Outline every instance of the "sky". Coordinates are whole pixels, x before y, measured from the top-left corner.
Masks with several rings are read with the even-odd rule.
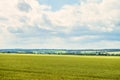
[[[0,49],[11,48],[9,49],[16,48],[24,48],[29,49],[34,48],[41,49],[46,48],[53,49],[51,48],[60,49],[99,49],[108,48],[106,49],[113,48],[120,48],[120,1],[118,0],[11,0],[1,0],[0,3]]]

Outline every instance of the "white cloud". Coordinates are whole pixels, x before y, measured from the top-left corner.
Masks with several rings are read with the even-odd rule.
[[[102,49],[106,49],[104,48],[109,49],[116,48],[116,49],[120,47],[119,44],[120,46],[120,42],[118,41],[111,41],[107,40],[103,40],[99,42],[89,43],[85,45],[84,44],[84,48],[86,45],[87,47],[93,49],[91,48]]]
[[[9,0],[2,0],[0,3],[0,43],[0,47],[7,46],[7,44],[11,44],[11,46],[15,47],[18,43],[22,43],[18,46],[24,46],[24,43],[29,45],[25,47],[33,46],[40,47],[41,45],[44,47],[58,47],[58,48],[63,46],[66,48],[71,46],[77,48],[86,39],[94,40],[102,36],[104,36],[104,34],[109,33],[114,35],[115,34],[111,32],[117,32],[114,30],[120,29],[119,27],[120,17],[120,4],[119,0],[82,0],[81,4],[68,5],[68,4],[63,6],[60,10],[53,11],[52,12],[51,7],[52,6],[39,4],[37,0],[12,0],[12,2]],[[67,41],[69,42],[69,40],[67,39],[69,39],[74,42],[75,41],[79,42],[76,44],[72,43],[68,44]],[[106,41],[104,42],[100,42],[106,44],[107,48],[108,47],[108,43],[110,43],[110,41]],[[93,32],[98,32],[102,34],[97,34],[95,35],[90,33]],[[119,44],[119,42],[113,42],[112,42],[115,47],[115,45],[118,47],[117,43]],[[76,33],[76,35],[72,34],[71,32],[75,33],[74,29],[78,29]],[[92,44],[91,42],[88,46]],[[88,34],[92,34],[89,36]],[[97,45],[97,43],[94,44]],[[118,24],[117,26],[115,25]]]
[[[118,0],[110,0],[108,1],[104,0],[98,3],[98,2],[95,1],[97,0],[87,0],[87,1],[79,5],[67,5],[63,6],[63,8],[61,10],[54,12],[47,13],[49,18],[50,18],[51,22],[55,25],[53,26],[58,26],[67,27],[68,30],[73,28],[77,25],[78,26],[85,26],[89,28],[91,30],[98,30],[99,28],[99,31],[108,32],[113,31],[116,26],[115,25],[115,21],[116,23],[119,19],[120,21],[120,9],[119,11],[120,5],[119,7],[120,3]]]
[[[76,41],[81,41],[82,40],[83,41],[93,39],[98,38],[98,36],[93,36],[85,35],[83,36],[71,37],[71,40]]]

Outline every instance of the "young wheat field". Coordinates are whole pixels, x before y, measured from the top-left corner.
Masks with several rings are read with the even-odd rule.
[[[120,57],[106,56],[75,56],[57,55],[30,55],[8,54],[0,54],[0,80],[120,80]]]

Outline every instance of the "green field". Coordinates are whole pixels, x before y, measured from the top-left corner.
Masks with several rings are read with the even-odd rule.
[[[120,57],[104,56],[68,56],[46,55],[28,55],[6,54],[0,54],[0,80],[120,80]]]

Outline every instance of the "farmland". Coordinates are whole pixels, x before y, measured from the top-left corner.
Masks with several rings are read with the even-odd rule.
[[[0,54],[0,80],[120,80],[120,57],[114,56],[86,56],[68,55],[46,55],[24,54]]]

